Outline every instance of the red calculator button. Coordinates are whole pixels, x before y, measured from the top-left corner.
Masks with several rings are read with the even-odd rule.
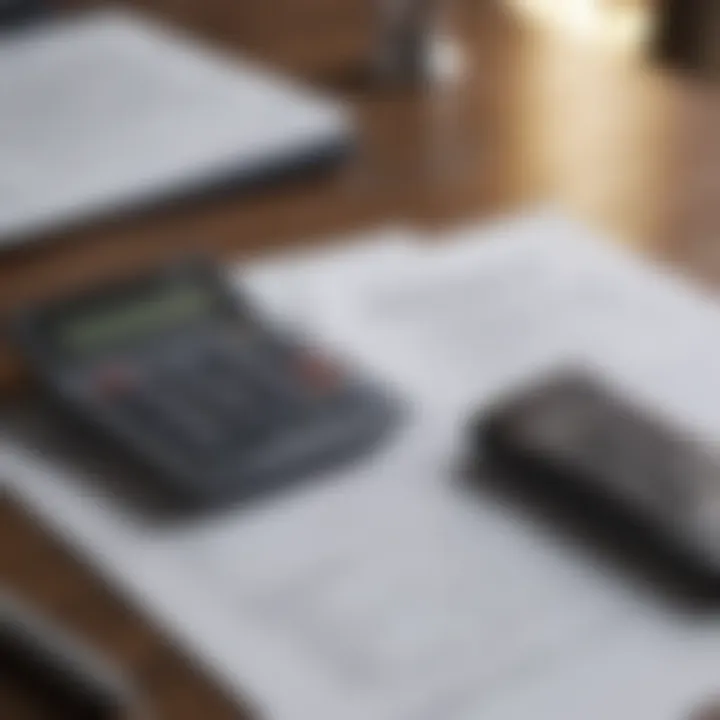
[[[344,374],[341,368],[335,363],[327,358],[313,352],[303,352],[296,358],[296,365],[297,371],[302,381],[316,391],[323,393],[327,393],[335,391],[343,384]]]
[[[93,383],[95,392],[103,396],[112,398],[124,395],[134,390],[138,384],[138,379],[137,374],[132,367],[121,364],[113,364],[101,368],[94,373]]]

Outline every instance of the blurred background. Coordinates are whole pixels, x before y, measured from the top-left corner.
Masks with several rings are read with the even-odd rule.
[[[717,10],[712,2],[577,0],[440,0],[420,3],[413,12],[411,3],[376,0],[285,0],[271,8],[259,1],[140,0],[127,4],[189,31],[194,37],[232,55],[256,59],[349,104],[360,150],[329,179],[311,179],[268,193],[238,193],[236,202],[216,198],[137,225],[130,218],[108,227],[79,230],[59,249],[40,251],[28,263],[41,265],[54,253],[77,255],[71,275],[80,272],[80,257],[100,254],[100,245],[124,246],[118,263],[133,264],[137,255],[159,253],[156,243],[146,246],[134,238],[145,233],[171,235],[178,251],[201,235],[210,246],[234,246],[245,215],[252,215],[248,243],[283,242],[298,213],[309,235],[394,214],[423,222],[492,213],[534,198],[559,197],[586,217],[660,249],[701,257],[700,266],[710,269],[705,257],[714,252],[707,238],[718,228],[714,210],[717,102],[714,88]],[[392,75],[409,80],[419,54],[428,60],[434,80],[425,86],[410,82],[392,88]],[[3,283],[3,305],[21,303],[27,294],[13,272]],[[92,2],[46,2],[55,16],[91,6]],[[8,18],[19,18],[29,6],[36,15],[39,2],[6,2]],[[404,41],[397,25],[422,38],[422,42]],[[387,65],[387,46],[396,54],[395,71]],[[261,218],[269,201],[273,219]],[[224,222],[226,208],[237,220]],[[107,239],[126,235],[126,243]]]
[[[129,0],[119,6],[170,32],[136,37],[85,20],[105,4],[91,0],[0,0],[0,313],[6,321],[28,306],[200,252],[222,262],[236,262],[301,246],[330,246],[344,236],[397,223],[431,231],[437,243],[445,232],[472,221],[482,223],[547,202],[712,288],[720,279],[720,3],[715,0]],[[211,683],[87,570],[64,552],[37,522],[4,497],[0,497],[0,580],[126,667],[153,697],[160,717],[216,719],[238,715]],[[28,369],[6,331],[0,338],[0,390],[4,401],[24,396],[30,384]],[[9,720],[25,717],[19,701]]]

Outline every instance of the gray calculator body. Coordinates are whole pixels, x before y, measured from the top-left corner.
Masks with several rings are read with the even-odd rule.
[[[15,327],[23,350],[43,387],[62,412],[101,433],[120,452],[148,469],[168,503],[207,508],[257,496],[313,476],[316,471],[357,457],[370,450],[399,422],[398,405],[383,388],[339,365],[301,342],[269,327],[228,286],[215,266],[198,260],[174,264],[149,274],[24,312]]]

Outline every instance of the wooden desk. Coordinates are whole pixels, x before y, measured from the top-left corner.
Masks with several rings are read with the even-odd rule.
[[[322,238],[398,218],[425,225],[441,225],[499,213],[550,197],[582,218],[711,282],[720,274],[720,136],[720,95],[715,87],[648,68],[646,61],[543,30],[521,28],[491,2],[459,0],[451,26],[466,56],[466,75],[453,86],[431,93],[370,92],[348,80],[367,53],[371,35],[368,0],[136,0],[235,51],[242,49],[344,94],[357,110],[362,134],[361,150],[353,161],[331,174],[248,197],[228,195],[157,212],[145,217],[103,223],[0,258],[0,312],[7,312],[28,301],[93,280],[127,272],[186,251],[202,250],[229,259],[281,247],[312,237]],[[123,663],[139,681],[163,718],[217,720],[239,716],[210,684],[131,611],[116,600],[6,500],[0,500],[0,582],[9,583]],[[22,391],[22,373],[5,346],[0,353],[4,392]]]

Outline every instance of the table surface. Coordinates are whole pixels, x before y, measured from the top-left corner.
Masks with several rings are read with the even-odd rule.
[[[372,4],[366,0],[148,0],[134,2],[236,52],[248,53],[347,97],[360,118],[361,146],[356,157],[334,171],[247,196],[227,194],[132,218],[97,224],[3,256],[0,260],[0,312],[9,312],[26,302],[94,280],[133,271],[183,252],[201,250],[229,260],[302,242],[328,242],[346,232],[396,220],[439,228],[508,212],[526,204],[551,200],[588,222],[712,284],[720,274],[720,87],[654,67],[644,51],[608,37],[581,38],[569,32],[521,23],[490,1],[457,0],[445,26],[461,54],[463,73],[429,90],[382,89],[360,80],[372,38]],[[120,662],[137,682],[160,718],[219,720],[244,716],[182,655],[67,554],[38,525],[5,498],[0,498],[0,580]],[[0,345],[0,391],[7,395],[26,387],[21,366],[6,347]],[[0,681],[0,706],[7,700]]]

